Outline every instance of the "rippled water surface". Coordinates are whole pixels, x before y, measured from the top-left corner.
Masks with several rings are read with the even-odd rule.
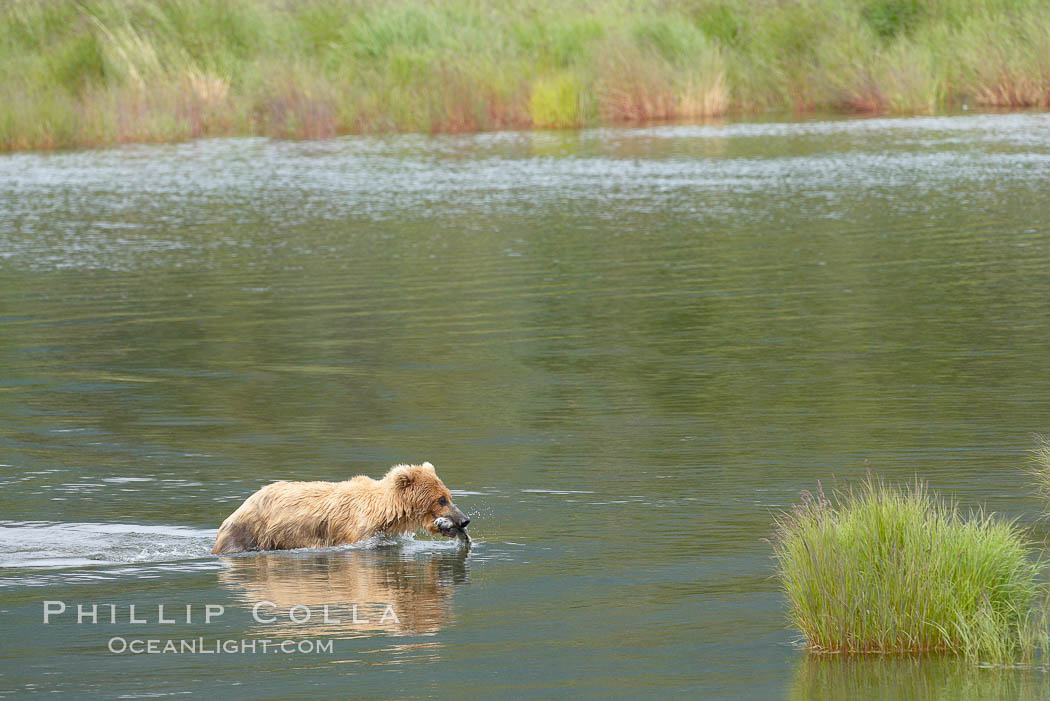
[[[243,139],[0,158],[0,697],[405,698],[1044,699],[1050,682],[1039,669],[981,669],[952,660],[832,659],[806,656],[786,625],[766,541],[772,515],[816,483],[847,484],[871,470],[891,478],[925,477],[939,491],[1020,519],[1040,541],[1048,532],[1025,468],[1034,433],[1050,432],[1050,116],[1023,114],[462,136],[365,138],[298,143]],[[430,459],[472,521],[473,550],[419,535],[336,549],[217,558],[209,554],[217,525],[254,489],[275,479],[338,479]],[[332,651],[319,653],[115,654],[107,648],[113,639],[331,641]],[[45,600],[68,607],[44,625]],[[205,623],[207,605],[225,610]]]

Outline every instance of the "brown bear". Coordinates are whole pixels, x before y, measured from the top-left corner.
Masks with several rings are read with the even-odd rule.
[[[217,533],[213,554],[226,554],[247,551],[326,547],[354,543],[379,533],[396,534],[410,532],[419,528],[451,537],[461,535],[470,521],[452,502],[451,493],[437,476],[432,464],[425,462],[421,465],[399,465],[392,467],[382,479],[377,481],[365,476],[358,476],[344,482],[276,482],[259,489],[223,522]]]

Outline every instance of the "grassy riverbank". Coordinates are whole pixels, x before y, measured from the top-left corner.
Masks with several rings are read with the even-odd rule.
[[[11,0],[0,9],[0,148],[39,148],[236,134],[312,137],[374,131],[453,131],[532,127],[551,128],[646,120],[697,120],[730,112],[831,110],[911,113],[967,104],[1010,108],[1050,106],[1050,6],[1040,0],[606,0],[583,3],[531,0],[513,6],[469,0],[138,0]]]
[[[1033,553],[1017,527],[985,515],[963,516],[954,505],[934,498],[920,483],[910,488],[897,488],[869,480],[858,490],[829,500],[819,493],[780,518],[774,548],[780,580],[789,602],[791,619],[814,651],[854,653],[955,653],[984,662],[1010,663],[1030,660],[1046,643],[1039,583],[1040,565],[1033,563]]]

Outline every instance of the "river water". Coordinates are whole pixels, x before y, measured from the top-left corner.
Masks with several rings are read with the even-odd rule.
[[[817,485],[846,487],[870,471],[893,480],[925,479],[938,492],[1021,520],[1041,543],[1048,531],[1027,471],[1035,434],[1050,430],[1050,115],[1016,114],[445,136],[360,137],[303,143],[242,139],[0,157],[0,697],[119,698],[417,698],[1043,699],[1050,686],[1045,669],[983,669],[948,659],[810,658],[787,627],[766,541],[773,515]],[[430,459],[472,522],[473,550],[419,534],[344,548],[219,558],[209,554],[217,525],[258,486],[279,479],[337,480]],[[198,645],[196,652],[136,654],[130,644],[152,640]],[[262,640],[294,644],[262,652]]]

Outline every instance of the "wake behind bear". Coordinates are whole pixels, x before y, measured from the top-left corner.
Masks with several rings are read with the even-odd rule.
[[[328,547],[354,543],[380,533],[399,534],[421,529],[470,542],[465,530],[470,521],[452,502],[451,493],[438,477],[432,464],[425,462],[420,465],[396,465],[379,481],[361,475],[342,482],[276,482],[259,489],[223,522],[217,534],[213,554],[226,554],[249,551]]]

